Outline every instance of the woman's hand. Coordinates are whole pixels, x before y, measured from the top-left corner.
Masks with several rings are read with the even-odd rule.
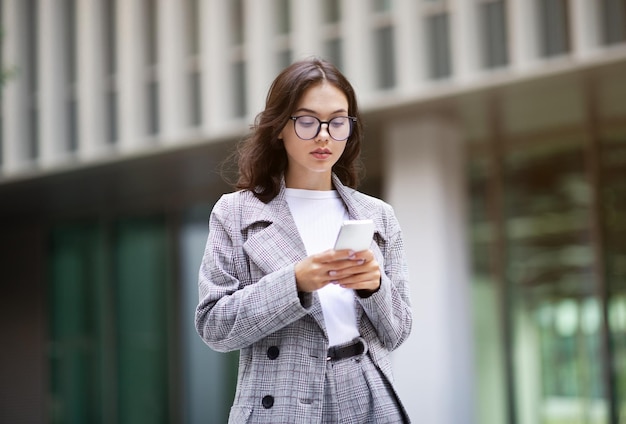
[[[345,288],[369,292],[375,292],[380,286],[380,268],[371,250],[367,250],[355,253],[349,250],[328,250],[321,253],[309,256],[295,265],[296,282],[298,291],[311,292],[319,289],[329,284],[337,284]]]

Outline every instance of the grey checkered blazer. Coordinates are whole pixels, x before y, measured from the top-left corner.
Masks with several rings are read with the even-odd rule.
[[[315,423],[321,421],[328,341],[321,306],[316,293],[297,293],[293,264],[306,257],[306,251],[288,207],[283,187],[278,196],[265,205],[246,190],[224,195],[214,206],[209,222],[209,235],[199,274],[199,304],[196,310],[195,321],[198,333],[212,349],[222,352],[240,350],[238,385],[229,422],[280,423]],[[374,219],[376,231],[371,248],[381,266],[381,288],[369,298],[356,297],[358,323],[361,335],[367,342],[371,359],[393,387],[393,378],[389,355],[408,337],[412,324],[408,285],[408,272],[400,227],[390,205],[342,185],[337,177],[333,176],[334,185],[347,207],[351,219]],[[271,406],[266,403],[267,395],[271,395]]]

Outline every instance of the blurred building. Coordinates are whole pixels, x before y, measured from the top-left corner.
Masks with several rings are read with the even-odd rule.
[[[414,422],[444,424],[618,424],[626,421],[626,0],[1,0],[2,67],[9,75],[3,86],[0,118],[0,322],[3,346],[0,350],[0,423],[224,423],[234,390],[237,354],[214,354],[194,333],[193,312],[197,299],[197,272],[206,240],[208,212],[221,194],[230,190],[219,175],[219,165],[254,121],[273,76],[291,61],[314,55],[332,60],[354,82],[364,113],[366,178],[361,189],[393,204],[403,227],[410,261],[415,322],[412,338],[393,355],[397,384]]]

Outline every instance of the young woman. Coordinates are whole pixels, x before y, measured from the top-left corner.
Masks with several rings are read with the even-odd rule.
[[[407,339],[412,325],[407,269],[401,231],[390,205],[354,190],[358,180],[357,166],[362,140],[362,128],[354,90],[345,77],[330,63],[316,59],[293,63],[278,75],[268,93],[265,110],[258,115],[253,131],[239,150],[239,178],[236,192],[224,195],[215,205],[210,217],[209,236],[199,274],[199,304],[196,311],[196,327],[201,337],[212,349],[222,352],[241,350],[237,388],[229,423],[400,423],[409,421],[395,391],[389,354]],[[370,248],[364,251],[332,250],[342,222],[349,219],[373,219],[376,228]]]

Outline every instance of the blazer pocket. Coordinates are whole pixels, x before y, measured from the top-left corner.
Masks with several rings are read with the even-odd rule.
[[[248,422],[252,413],[253,408],[250,406],[232,406],[230,410],[229,421],[228,419],[228,424],[240,424]]]

